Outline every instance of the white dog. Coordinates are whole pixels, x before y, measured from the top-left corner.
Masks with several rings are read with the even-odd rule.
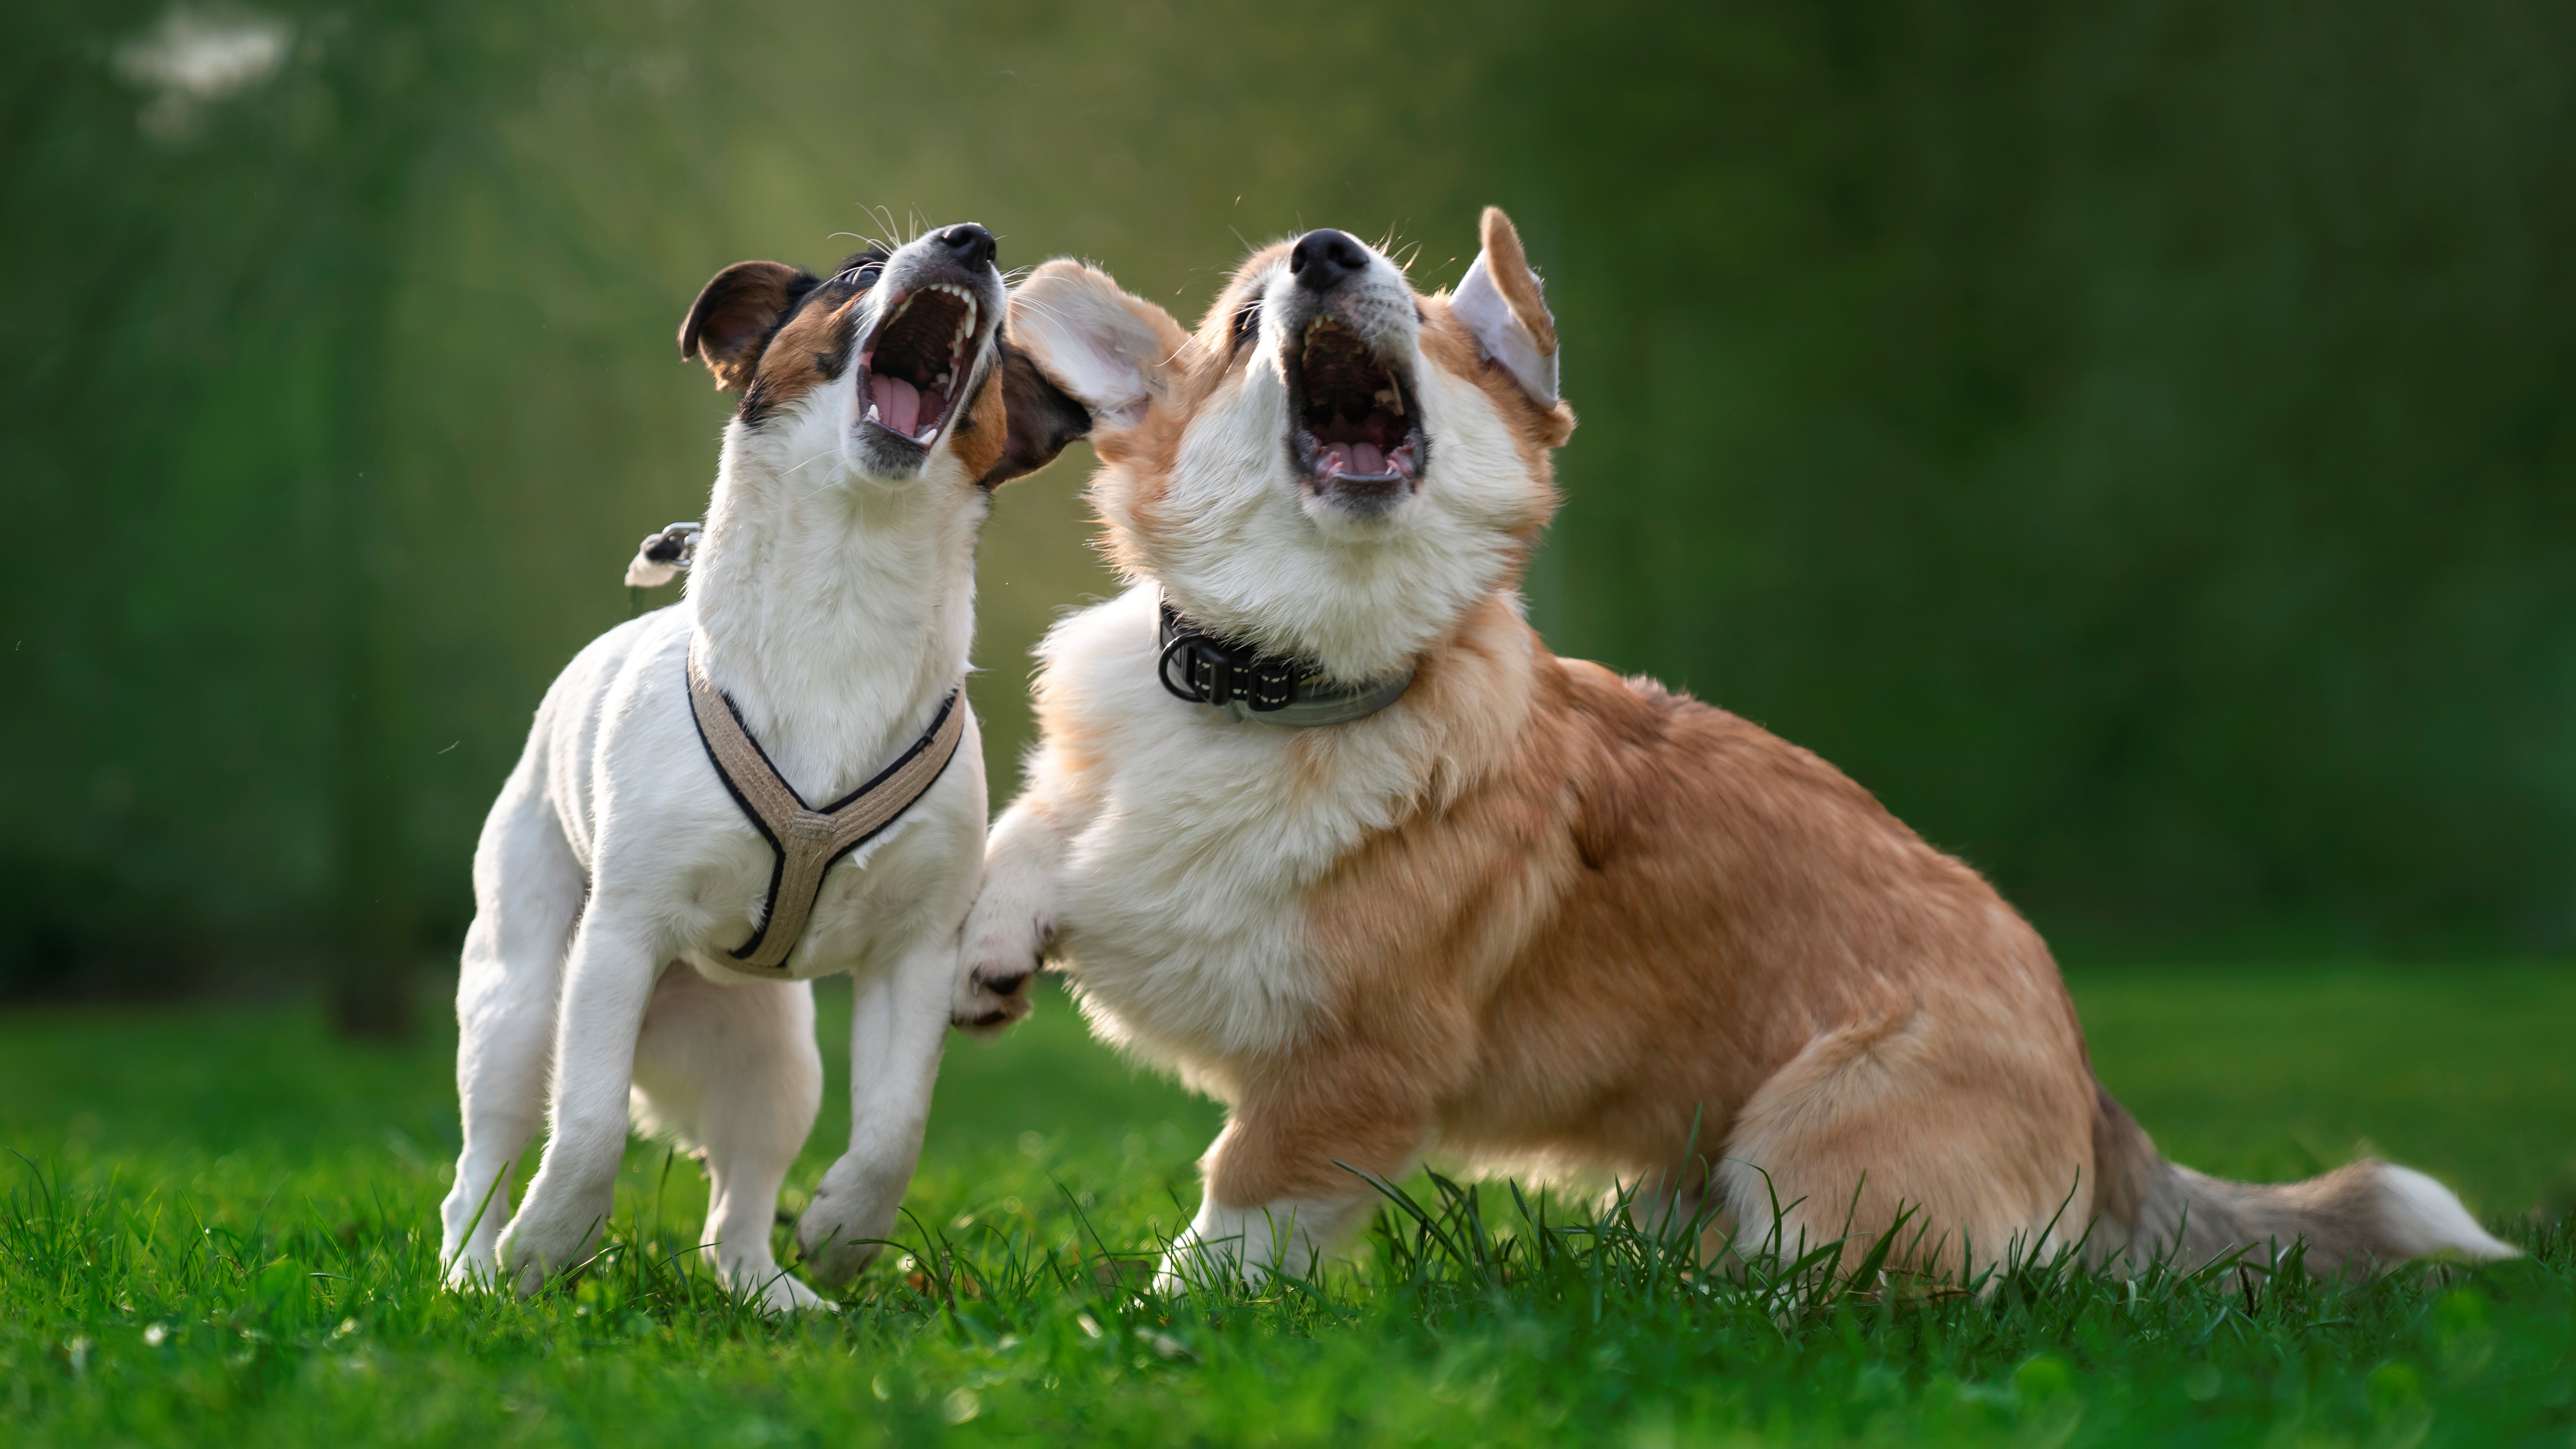
[[[588,1252],[604,1225],[631,1118],[702,1153],[712,1180],[703,1252],[725,1281],[780,1310],[823,1302],[775,1263],[769,1243],[780,1185],[815,1120],[822,1081],[809,980],[841,971],[855,975],[852,1144],[823,1179],[797,1233],[810,1272],[842,1282],[876,1256],[915,1166],[950,1013],[957,938],[982,854],[987,796],[976,728],[961,692],[972,634],[973,550],[992,486],[1044,464],[1088,419],[1012,354],[1003,335],[1004,286],[987,230],[962,224],[854,257],[828,281],[775,262],[741,262],[712,279],[683,322],[679,347],[743,397],[729,426],[687,600],[614,629],[583,650],[545,696],[525,751],[490,813],[473,862],[478,911],[463,948],[458,1071],[465,1143],[443,1213],[443,1258],[452,1282],[509,1280],[525,1292]],[[514,1218],[505,1177],[532,1137],[551,1094],[551,1137]],[[889,773],[854,811],[802,805],[850,797]]]

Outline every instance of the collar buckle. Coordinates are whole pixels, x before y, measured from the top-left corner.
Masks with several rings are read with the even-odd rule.
[[[1303,727],[1346,722],[1375,713],[1401,697],[1411,682],[1412,672],[1356,688],[1327,684],[1319,669],[1302,660],[1266,655],[1253,646],[1209,635],[1165,600],[1158,603],[1158,683],[1176,699],[1218,708],[1234,718],[1287,727]]]

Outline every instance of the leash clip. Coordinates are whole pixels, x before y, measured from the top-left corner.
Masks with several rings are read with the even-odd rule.
[[[644,538],[635,557],[627,567],[625,582],[628,587],[653,588],[668,584],[681,572],[689,570],[694,564],[694,551],[704,530],[700,521],[680,521]]]

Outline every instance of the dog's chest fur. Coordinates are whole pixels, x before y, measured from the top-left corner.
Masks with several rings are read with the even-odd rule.
[[[1412,733],[1390,714],[1332,728],[1335,736],[1237,721],[1173,698],[1156,683],[1155,591],[1144,586],[1062,622],[1048,640],[1040,692],[1044,727],[1070,790],[1093,804],[1088,825],[1072,839],[1058,886],[1055,956],[1069,970],[1086,1013],[1106,1036],[1224,1096],[1230,1062],[1286,1047],[1331,1007],[1334,992],[1306,938],[1303,901],[1309,887],[1368,834],[1391,823],[1423,778]]]
[[[758,979],[731,970],[727,954],[750,936],[764,900],[776,854],[722,786],[691,724],[682,669],[696,610],[684,602],[620,626],[582,652],[540,709],[537,730],[555,815],[585,873],[597,871],[597,824],[604,813],[640,817],[626,826],[624,877],[651,883],[665,950],[716,980]],[[882,962],[939,920],[971,877],[983,804],[978,738],[971,715],[957,756],[929,790],[880,834],[826,872],[801,944],[785,964],[800,979]],[[917,728],[911,716],[930,706],[896,697],[873,717],[846,727],[880,758],[899,746],[879,742]],[[865,766],[840,766],[837,774],[790,773],[791,782],[840,781]]]

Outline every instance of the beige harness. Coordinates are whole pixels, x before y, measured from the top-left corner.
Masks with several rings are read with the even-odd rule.
[[[749,942],[727,954],[734,969],[785,978],[784,962],[803,937],[828,868],[878,833],[925,793],[945,769],[962,737],[966,711],[961,706],[962,687],[949,695],[927,732],[899,758],[852,793],[819,811],[808,807],[780,775],[744,725],[731,701],[708,680],[691,645],[686,670],[693,715],[706,753],[737,803],[776,854],[764,909]]]

